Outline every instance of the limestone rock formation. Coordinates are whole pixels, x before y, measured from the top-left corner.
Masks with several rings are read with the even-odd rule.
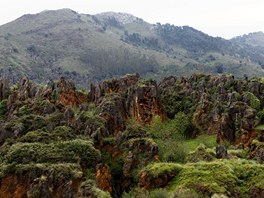
[[[159,91],[156,81],[152,80],[146,81],[140,80],[140,76],[137,74],[125,76],[119,79],[114,79],[110,81],[105,81],[97,86],[91,85],[90,92],[88,96],[89,101],[96,103],[101,112],[100,114],[107,122],[108,127],[111,132],[115,134],[125,129],[124,122],[129,118],[135,118],[139,123],[146,124],[150,123],[154,115],[160,115],[163,119],[166,117],[162,106],[160,102],[160,98]]]
[[[149,174],[147,171],[145,171],[140,174],[139,181],[139,186],[142,188],[149,190],[153,188],[161,188],[166,186],[171,180],[172,179],[177,175],[177,172],[172,170],[173,171],[166,172],[168,173],[161,174],[157,177],[154,177],[150,175]]]
[[[140,81],[136,86],[135,90],[130,90],[130,94],[128,96],[128,101],[132,101],[131,102],[129,110],[131,117],[134,117],[139,123],[146,124],[150,124],[154,115],[159,115],[163,119],[165,119],[165,113],[161,104],[160,101],[159,91],[157,85],[156,81],[152,80],[147,80],[149,81]]]
[[[10,90],[9,83],[7,79],[1,79],[0,82],[0,101],[1,101],[8,98],[9,94],[10,94]]]
[[[66,79],[62,77],[58,83],[57,85],[58,89],[59,99],[58,97],[59,102],[65,106],[75,106],[81,103],[82,102],[86,101],[86,97],[82,95],[84,94],[79,93],[79,95],[76,91],[75,85],[73,81],[69,80],[64,80]]]
[[[99,188],[110,193],[112,193],[112,178],[111,173],[109,167],[105,164],[98,164],[96,167],[96,178],[97,184]]]
[[[0,197],[11,198],[37,197],[46,198],[51,197],[66,198],[75,197],[79,191],[78,187],[81,181],[81,175],[72,177],[70,172],[60,173],[59,177],[56,176],[56,174],[59,174],[58,170],[51,169],[49,170],[41,170],[40,168],[36,167],[35,171],[30,170],[25,170],[19,174],[8,174],[1,179]]]
[[[227,113],[223,114],[223,115],[220,122],[220,127],[217,136],[217,141],[218,143],[226,141],[233,143],[242,143],[243,145],[247,145],[252,141],[252,137],[254,125],[254,121],[256,114],[255,110],[250,107],[246,104],[242,102],[236,102],[232,103]]]

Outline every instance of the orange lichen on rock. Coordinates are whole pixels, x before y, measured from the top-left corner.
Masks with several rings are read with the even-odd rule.
[[[109,191],[107,192],[112,193],[112,178],[111,173],[109,167],[105,164],[98,164],[96,167],[96,181],[99,188],[105,191]]]
[[[146,124],[150,124],[150,123],[155,115],[159,115],[162,119],[163,121],[166,117],[166,115],[162,105],[161,106],[159,91],[157,84],[155,80],[149,80],[147,81],[141,81],[134,87],[134,91],[133,94],[131,94],[130,98],[132,98],[132,102],[130,112],[133,118],[134,117],[139,123]]]
[[[27,192],[29,188],[29,182],[27,178],[21,179],[20,179],[16,176],[10,175],[6,175],[8,176],[3,177],[1,181],[1,185],[0,196],[2,198],[22,198],[27,197]]]
[[[59,102],[65,106],[75,106],[87,100],[87,96],[84,94],[76,91],[75,85],[74,82],[69,80],[67,81],[62,77],[57,85],[59,94]]]
[[[149,190],[153,188],[157,188],[166,186],[171,180],[173,178],[176,176],[176,172],[169,172],[165,174],[165,173],[156,177],[151,177],[148,173],[147,171],[143,171],[140,175],[139,180],[139,186],[144,189]]]

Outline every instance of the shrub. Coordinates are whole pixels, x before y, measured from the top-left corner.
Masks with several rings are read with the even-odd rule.
[[[249,106],[258,111],[260,108],[260,101],[253,93],[249,92],[245,92],[243,95],[244,97],[249,98]]]
[[[102,162],[105,162],[103,163],[108,164],[109,168],[110,168],[111,172],[113,178],[118,178],[122,177],[123,171],[123,166],[124,162],[122,158],[123,157],[119,157],[115,159],[112,158],[111,154],[108,153],[103,151],[101,154]]]
[[[258,110],[257,114],[258,118],[262,121],[260,122],[264,122],[264,109],[263,109],[259,111]]]
[[[109,192],[106,192],[102,190],[97,187],[95,182],[92,180],[87,180],[83,182],[82,181],[80,188],[80,192],[81,190],[82,197],[86,197],[101,198],[111,198],[111,194],[110,196]]]
[[[90,141],[79,139],[74,139],[76,140],[62,142],[58,143],[58,148],[62,150],[64,153],[64,157],[66,161],[76,160],[80,159],[86,163],[90,165],[96,165],[101,156],[100,157],[100,152],[93,147],[93,145],[92,141]]]
[[[186,159],[188,152],[185,148],[183,144],[181,142],[173,140],[164,140],[158,139],[156,140],[155,140],[158,145],[159,151],[159,157],[161,161],[170,162],[174,162],[183,163],[187,160]]]
[[[28,142],[30,143],[35,142],[48,143],[65,140],[71,139],[74,137],[72,133],[71,132],[71,128],[64,126],[58,126],[52,131],[54,132],[48,132],[46,128],[34,130],[35,131],[30,131],[19,139],[20,142]]]
[[[25,105],[19,108],[19,115],[22,116],[27,115],[31,113],[29,108]]]
[[[182,137],[187,138],[192,136],[192,135],[191,131],[192,132],[191,128],[192,129],[190,120],[188,116],[184,113],[182,112],[180,112],[176,114],[175,117],[172,122],[173,122],[173,124],[175,128],[176,133],[181,135]]]
[[[215,154],[211,149],[207,149],[205,146],[205,145],[202,144],[198,146],[195,151],[193,151],[188,154],[187,161],[191,162],[206,161],[213,161],[211,160],[215,159]]]
[[[152,163],[154,164],[150,164],[142,169],[141,172],[147,172],[149,176],[153,178],[157,178],[162,175],[172,173],[172,172],[177,174],[182,170],[183,166],[175,163]]]
[[[124,192],[122,195],[122,198],[149,198],[149,192],[147,190],[140,188],[136,188],[132,189],[132,190],[128,192]]]
[[[126,129],[122,134],[122,139],[127,140],[133,138],[138,138],[142,137],[140,138],[148,137],[146,130],[146,128],[145,128],[141,125],[137,123],[136,123],[132,125],[128,125]]]
[[[55,143],[45,144],[37,142],[31,143],[17,143],[12,145],[7,153],[5,157],[7,163],[20,163],[24,164],[29,163],[48,163],[65,162],[83,162],[87,165],[95,165],[98,161],[100,159],[100,155],[99,151],[94,148],[92,142],[87,140],[75,139],[77,140],[60,142],[56,144]]]
[[[39,129],[45,126],[45,121],[44,117],[32,114],[28,114],[30,115],[25,115],[19,118],[17,122],[19,123],[23,123],[23,125],[25,129],[25,131],[29,131]]]
[[[7,106],[7,99],[5,99],[1,101],[0,104],[0,117],[5,115],[7,112],[8,111]]]
[[[156,189],[150,192],[150,198],[166,198],[170,197],[170,193],[165,189],[159,188],[160,189]]]

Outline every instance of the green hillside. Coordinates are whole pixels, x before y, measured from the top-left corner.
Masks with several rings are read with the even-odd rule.
[[[26,76],[38,82],[45,82],[49,79],[57,79],[62,75],[74,79],[80,86],[86,86],[90,82],[98,82],[104,79],[135,72],[147,77],[151,76],[159,79],[169,74],[182,75],[190,74],[197,71],[207,73],[231,73],[240,78],[245,74],[251,76],[264,74],[260,65],[264,65],[263,54],[260,50],[253,53],[245,47],[235,42],[213,37],[187,26],[179,27],[168,24],[150,24],[134,16],[128,14],[111,12],[94,15],[80,14],[69,9],[63,9],[54,11],[45,11],[32,15],[25,15],[10,23],[0,26],[0,71],[3,76],[15,82],[22,76]]]

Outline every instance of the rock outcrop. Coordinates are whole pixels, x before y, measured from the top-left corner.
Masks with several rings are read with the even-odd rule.
[[[176,176],[176,172],[172,171],[165,174],[163,174],[156,178],[154,177],[149,176],[147,172],[145,172],[141,173],[139,180],[139,186],[144,189],[149,190],[153,188],[160,188],[164,187]]]
[[[250,107],[245,103],[241,102],[235,102],[230,105],[230,106],[227,112],[228,113],[223,114],[220,121],[220,126],[219,130],[217,134],[217,143],[222,143],[226,141],[228,141],[232,143],[237,143],[237,144],[241,143],[245,146],[248,146],[249,144],[253,139],[253,131],[255,118],[256,114],[255,110]]]
[[[251,80],[236,80],[233,76],[227,75],[217,76],[213,76],[201,74],[195,74],[189,77],[185,77],[180,80],[178,80],[174,77],[165,78],[159,85],[161,97],[161,101],[169,118],[173,118],[178,112],[182,111],[187,114],[192,118],[192,124],[195,131],[193,131],[193,136],[194,136],[200,133],[217,134],[217,143],[229,142],[233,144],[240,144],[245,147],[248,146],[255,136],[253,130],[258,119],[256,116],[257,111],[263,108],[264,85],[255,79]]]
[[[10,93],[10,88],[9,83],[7,79],[1,79],[0,82],[0,101],[1,101],[8,98],[8,97]]]
[[[76,197],[78,192],[81,181],[81,175],[77,176],[77,175],[73,176],[71,171],[62,173],[58,170],[50,168],[45,170],[40,170],[42,169],[36,166],[34,171],[31,169],[25,170],[18,174],[8,174],[1,178],[0,197],[11,198],[22,198],[26,197],[31,198],[39,197],[44,198],[53,197],[64,198]]]
[[[228,154],[227,151],[226,147],[223,145],[217,145],[216,148],[216,158],[226,158]]]
[[[58,97],[59,102],[65,106],[75,106],[80,104],[81,103],[86,101],[87,100],[80,92],[79,95],[76,91],[75,85],[73,81],[69,80],[64,80],[66,79],[62,77],[58,83],[57,86],[58,90],[59,98]]]
[[[171,179],[176,179],[180,170],[187,171],[188,175],[184,174],[178,176],[185,177],[190,189],[195,189],[203,194],[210,196],[215,193],[215,187],[205,181],[204,186],[198,184],[193,186],[188,174],[197,179],[202,178],[193,172],[198,166],[203,172],[208,164],[214,170],[223,168],[222,164],[214,163],[219,157],[227,160],[232,157],[232,151],[228,157],[225,145],[233,144],[235,148],[242,148],[237,153],[241,156],[247,153],[245,147],[249,147],[248,158],[255,160],[260,163],[264,162],[263,136],[256,133],[255,125],[264,123],[264,85],[258,81],[250,80],[236,80],[231,76],[214,76],[197,74],[179,79],[173,76],[166,78],[158,85],[155,80],[142,80],[138,74],[133,74],[117,79],[105,81],[98,85],[91,84],[90,91],[87,95],[84,91],[77,91],[73,82],[62,77],[58,82],[50,81],[47,86],[39,87],[26,78],[21,79],[18,85],[10,89],[6,81],[0,81],[0,134],[1,176],[0,197],[99,197],[108,196],[121,197],[123,191],[129,191],[133,184],[147,190],[168,186]],[[185,139],[188,130],[188,136],[193,138],[200,134],[217,134],[217,146],[215,151],[204,147],[199,147],[185,159],[192,163],[192,171],[189,165],[182,165],[171,163],[160,163],[159,167],[155,167],[155,163],[163,160],[162,156],[164,152],[163,142],[173,136]],[[151,122],[155,116],[155,122],[162,125],[164,120],[176,117],[165,124],[170,127],[168,135],[161,141],[160,136],[164,135],[162,130],[156,134],[151,128]],[[247,192],[257,197],[262,195],[262,188],[256,184]],[[134,176],[135,170],[152,165],[140,172],[137,184]],[[238,171],[229,186],[235,185],[240,175],[240,170],[234,169]],[[217,184],[222,191],[222,175]],[[235,197],[241,196],[235,190],[230,194]],[[188,119],[188,129],[182,127]],[[224,168],[222,172],[225,173],[228,169]],[[211,177],[205,172],[206,177]],[[156,116],[159,115],[161,122]]]
[[[130,116],[136,119],[139,123],[146,124],[150,124],[154,115],[158,115],[164,120],[166,116],[162,106],[160,102],[159,89],[158,89],[156,81],[152,80],[147,80],[149,81],[142,81],[138,82],[134,90],[129,90],[128,98],[127,100],[127,104],[129,108]],[[130,105],[129,101],[131,101]]]
[[[112,187],[112,178],[111,173],[109,167],[105,164],[98,164],[96,167],[96,178],[97,184],[99,188],[110,193],[112,193],[113,192]]]
[[[139,123],[146,124],[150,124],[151,120],[154,115],[158,115],[165,119],[166,115],[160,102],[160,98],[159,91],[156,81],[152,80],[146,81],[142,80],[138,74],[124,76],[119,79],[114,79],[110,81],[105,81],[96,87],[91,83],[90,92],[88,98],[90,102],[95,102],[101,112],[100,114],[107,122],[109,130],[112,133],[116,134],[120,131],[126,129],[124,125],[126,120],[130,118],[135,118]]]

